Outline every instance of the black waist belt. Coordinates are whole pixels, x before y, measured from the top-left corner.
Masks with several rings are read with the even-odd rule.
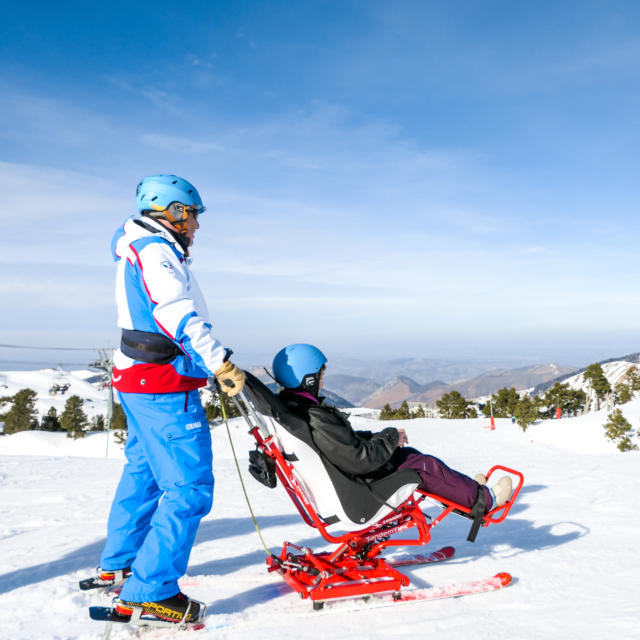
[[[158,364],[167,364],[180,355],[184,355],[184,352],[169,338],[161,334],[157,333],[123,329],[122,332],[120,348],[123,354],[135,360],[143,362]]]

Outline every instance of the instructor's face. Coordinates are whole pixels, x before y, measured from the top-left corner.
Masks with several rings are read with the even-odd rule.
[[[189,240],[189,246],[192,246],[194,242],[195,231],[199,228],[199,224],[197,220],[197,214],[191,214],[191,213],[187,216],[186,223],[186,235]]]

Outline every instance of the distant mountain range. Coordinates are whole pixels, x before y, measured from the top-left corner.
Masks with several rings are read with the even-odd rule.
[[[447,387],[446,383],[439,380],[425,385],[421,385],[410,378],[405,376],[401,376],[384,385],[362,402],[363,406],[371,408],[381,408],[387,403],[393,406],[397,406],[404,400],[427,397],[431,394],[435,394],[439,398],[445,392],[440,392]]]
[[[327,370],[323,392],[334,405],[340,407],[366,407],[379,410],[387,403],[396,408],[404,401],[432,405],[446,393],[456,390],[470,400],[489,395],[504,387],[513,387],[519,390],[532,389],[534,394],[542,393],[557,382],[563,382],[581,374],[586,369],[547,363],[511,368],[495,366],[493,360],[462,362],[432,359],[399,359],[366,365],[358,361],[336,360]],[[602,365],[615,362],[640,363],[640,352],[610,359],[600,361]],[[261,366],[249,370],[275,390],[276,385]],[[429,380],[429,374],[437,375]],[[350,372],[340,371],[343,367]],[[361,372],[366,375],[356,375]]]
[[[487,372],[467,380],[463,380],[450,384],[438,381],[425,385],[419,385],[409,378],[401,378],[380,388],[377,392],[365,400],[364,406],[372,408],[381,408],[385,403],[389,403],[392,407],[397,406],[404,401],[422,403],[426,405],[432,405],[446,393],[455,390],[468,398],[475,398],[491,394],[504,387],[513,387],[519,390],[530,389],[543,382],[576,371],[573,369],[553,364],[545,364],[513,369],[499,369]]]
[[[433,404],[447,392],[455,389],[466,397],[471,398],[490,394],[505,386],[513,386],[517,389],[530,389],[539,384],[566,374],[575,373],[575,368],[549,364],[539,365],[525,367],[493,369],[466,379],[450,382],[440,379],[422,383],[407,375],[397,375],[385,381],[369,377],[327,371],[323,392],[338,407],[360,406],[379,409],[388,403],[393,407],[398,406],[405,400],[429,405]],[[424,373],[426,369],[439,369],[432,361],[413,360],[404,362],[411,369]],[[275,384],[263,368],[256,367],[249,370],[264,382],[275,388]],[[396,367],[404,370],[404,366],[398,361],[392,361],[386,365],[380,364],[372,370],[388,372]],[[462,364],[447,363],[442,367],[450,373],[454,370],[465,370]],[[470,370],[475,371],[476,363],[471,363]]]

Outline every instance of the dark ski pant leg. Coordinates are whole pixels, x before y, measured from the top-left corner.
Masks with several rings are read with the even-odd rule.
[[[151,518],[148,531],[132,565],[132,575],[124,585],[121,596],[124,601],[158,601],[179,593],[178,580],[185,572],[200,520],[210,511],[213,497],[213,485],[211,437],[208,423],[197,391],[191,391],[185,404],[185,393],[157,394],[121,394],[132,416],[131,425],[140,438],[146,460],[162,495]]]
[[[480,485],[473,479],[449,467],[441,460],[431,455],[424,454],[417,450],[410,447],[402,447],[396,451],[395,455],[401,460],[398,469],[411,469],[417,471],[422,479],[421,488],[426,491],[442,497],[468,508],[472,508],[477,499]],[[488,511],[492,502],[489,490],[483,486]]]

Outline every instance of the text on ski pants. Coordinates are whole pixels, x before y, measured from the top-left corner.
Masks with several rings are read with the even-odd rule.
[[[214,481],[212,467],[211,435],[198,390],[184,393],[148,394],[120,393],[121,403],[127,418],[128,432],[125,454],[127,459],[109,516],[107,541],[101,559],[101,569],[116,569],[132,566],[132,574],[123,587],[121,599],[131,601],[157,601],[179,593],[177,580],[185,573],[199,522],[211,510]]]

